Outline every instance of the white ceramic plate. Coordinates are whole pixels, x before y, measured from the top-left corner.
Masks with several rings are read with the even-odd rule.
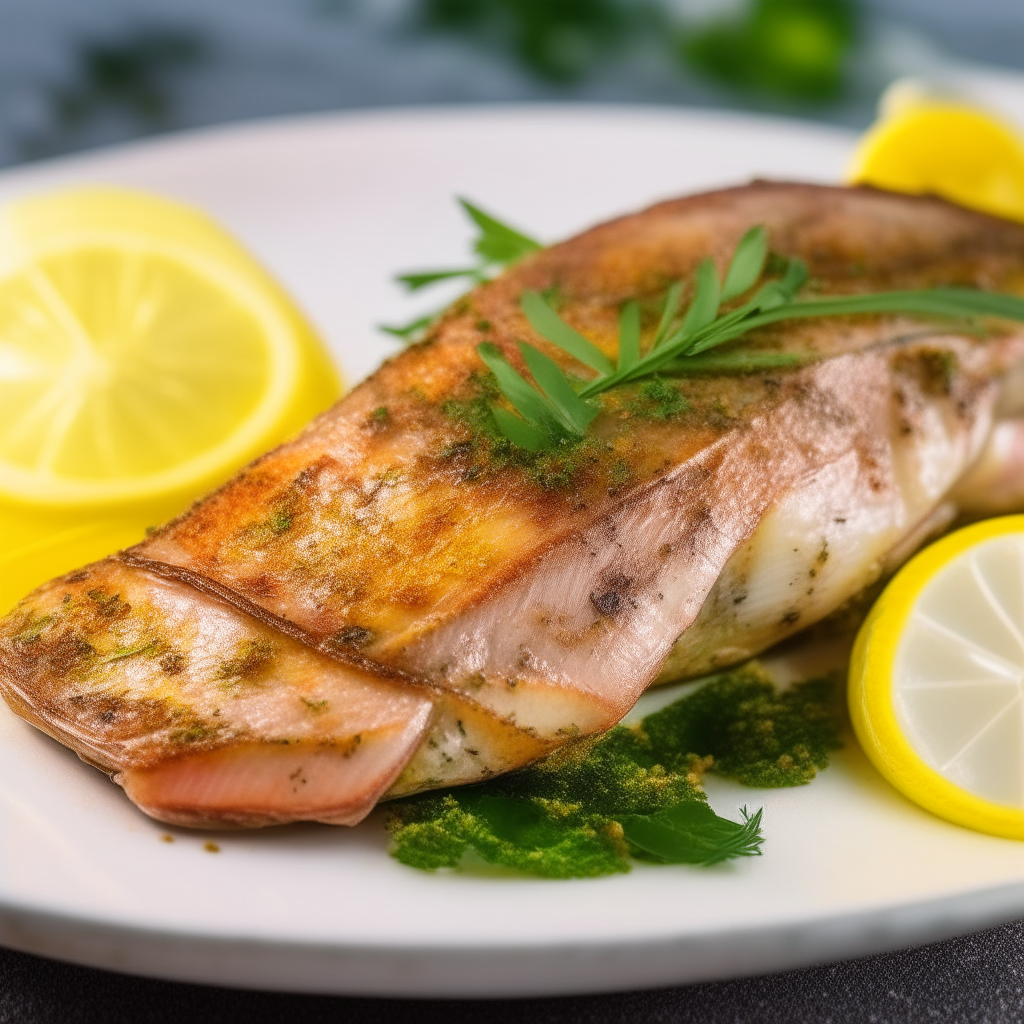
[[[1024,845],[960,830],[912,806],[882,781],[851,742],[810,787],[758,793],[712,779],[708,792],[717,811],[733,816],[741,803],[765,806],[765,856],[710,869],[637,866],[629,875],[573,882],[418,873],[388,858],[384,830],[373,821],[354,830],[312,826],[218,835],[219,854],[204,849],[208,835],[168,831],[137,812],[115,785],[3,709],[0,720],[0,943],[98,966],[174,978],[279,989],[390,995],[490,995],[567,993],[657,986],[795,966],[940,938],[1024,914]],[[411,316],[417,309],[389,280],[400,269],[460,264],[471,232],[451,199],[460,193],[548,240],[658,199],[762,176],[837,182],[854,140],[844,132],[781,121],[658,109],[549,107],[402,112],[317,118],[216,130],[0,174],[0,199],[73,182],[108,182],[152,189],[201,205],[231,228],[278,274],[317,322],[352,381],[396,350],[373,326]]]

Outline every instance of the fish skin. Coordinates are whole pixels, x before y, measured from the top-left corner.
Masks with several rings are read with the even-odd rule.
[[[421,740],[434,711],[428,695],[370,676],[330,659],[184,584],[138,571],[118,561],[106,560],[43,585],[6,619],[2,641],[4,696],[15,711],[113,777],[146,813],[175,824],[248,827],[301,818],[353,825],[391,784]],[[240,753],[263,768],[255,796],[252,779],[231,770]]]
[[[489,339],[521,368],[516,339],[529,339],[574,373],[584,370],[533,333],[517,306],[522,290],[556,288],[564,317],[613,357],[619,305],[632,297],[653,306],[671,280],[687,277],[709,253],[722,271],[739,237],[753,224],[766,224],[773,250],[805,259],[822,294],[957,284],[1024,294],[1024,228],[933,200],[860,189],[759,183],[675,201],[600,226],[532,257],[456,304],[423,343],[392,360],[295,439],[270,453],[146,542],[91,570],[139,594],[163,580],[199,620],[211,610],[287,649],[288,666],[316,657],[373,707],[395,708],[398,693],[412,701],[402,741],[380,740],[380,760],[351,782],[331,773],[316,806],[280,791],[267,732],[256,746],[231,735],[184,752],[169,741],[125,746],[115,759],[94,711],[68,712],[83,685],[18,642],[28,617],[49,614],[74,582],[56,581],[33,594],[0,627],[0,687],[15,709],[117,777],[143,809],[165,820],[257,824],[301,818],[354,822],[382,797],[486,778],[616,722],[663,670],[689,675],[751,654],[827,615],[874,579],[943,512],[949,491],[978,459],[992,430],[1003,375],[1024,353],[1024,334],[1013,330],[985,341],[904,316],[833,318],[776,325],[747,340],[753,346],[812,354],[820,360],[796,369],[742,377],[692,377],[681,383],[688,407],[665,421],[644,414],[637,387],[617,389],[569,469],[555,458],[525,466],[488,458],[464,420],[480,394],[478,342]],[[209,673],[185,696],[207,716]],[[329,746],[363,733],[354,719],[328,735]],[[235,799],[247,776],[267,799]],[[782,541],[797,534],[796,558],[777,558]],[[284,666],[275,689],[287,690],[299,669]],[[788,594],[797,578],[813,591],[794,603]]]

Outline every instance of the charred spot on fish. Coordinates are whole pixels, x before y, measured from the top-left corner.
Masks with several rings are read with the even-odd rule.
[[[82,570],[77,570],[71,573],[67,574],[62,578],[65,583],[76,583],[84,581],[88,579],[90,575],[89,570],[84,569]]]
[[[43,636],[39,634],[29,637],[28,641],[22,641],[26,646],[30,643],[33,657],[44,659],[61,672],[68,672],[89,668],[96,654],[95,648],[78,633],[70,629],[64,629],[54,635]]]
[[[107,594],[98,589],[87,591],[87,596],[97,607],[98,614],[110,618],[122,618],[131,612],[131,605],[121,599],[120,594]]]
[[[162,671],[169,675],[176,675],[183,671],[186,661],[184,655],[179,652],[169,652],[160,658],[158,664]]]
[[[471,456],[474,449],[473,441],[460,441],[447,445],[439,451],[437,458],[441,461],[450,461],[459,458],[463,458]]]
[[[369,645],[377,636],[374,630],[358,625],[349,625],[333,634],[328,641],[328,646],[336,649],[359,650]]]
[[[244,592],[254,597],[267,598],[276,596],[278,588],[278,581],[268,573],[261,574],[244,578],[239,581]]]
[[[797,623],[801,617],[801,613],[796,610],[791,610],[784,615],[781,620],[781,624],[785,626],[791,626]]]
[[[314,700],[305,696],[300,699],[310,712],[315,715],[322,713],[327,710],[329,703],[327,699]]]
[[[632,578],[620,575],[615,577],[606,584],[607,589],[601,592],[591,592],[590,601],[598,612],[603,616],[611,617],[616,615],[621,609],[625,601],[628,590],[633,582]]]
[[[738,605],[743,603],[747,599],[748,595],[747,593],[739,593],[733,597],[733,605]]]
[[[947,397],[951,395],[959,367],[959,362],[955,353],[946,349],[926,348],[913,351],[900,351],[893,356],[891,365],[896,372],[915,380],[924,394],[933,397]]]

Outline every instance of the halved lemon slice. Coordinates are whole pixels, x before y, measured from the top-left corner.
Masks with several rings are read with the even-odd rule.
[[[937,542],[911,560],[888,585],[860,631],[851,662],[849,701],[854,728],[863,748],[880,772],[904,795],[939,816],[979,831],[1024,840],[1024,514],[979,522]]]
[[[0,211],[0,498],[49,507],[118,506],[177,494],[195,496],[298,427],[337,396],[339,379],[319,341],[282,291],[245,251],[198,211],[155,197],[113,189],[88,189],[23,200]]]
[[[1007,218],[1024,220],[1024,143],[1014,128],[992,115],[960,102],[923,97],[899,106],[891,116],[884,117],[862,137],[846,175],[850,184],[866,184],[897,192],[938,195],[968,207]]]

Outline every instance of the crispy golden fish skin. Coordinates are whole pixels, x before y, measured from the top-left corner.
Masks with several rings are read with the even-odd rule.
[[[335,661],[185,585],[108,559],[40,587],[6,619],[2,640],[4,696],[15,711],[115,778],[135,803],[153,816],[175,824],[253,826],[303,818],[351,825],[362,818],[401,771],[425,733],[434,709],[429,697],[409,687],[383,681]]]
[[[530,762],[566,741],[610,727],[660,674],[694,674],[750,655],[828,615],[906,555],[946,517],[957,482],[988,457],[1008,373],[1024,356],[1024,332],[1003,326],[988,334],[896,315],[787,322],[749,337],[744,345],[813,356],[805,366],[743,376],[701,376],[610,391],[587,439],[569,450],[530,456],[497,442],[487,426],[488,383],[475,345],[490,340],[520,367],[516,339],[529,340],[581,377],[589,372],[534,334],[518,306],[523,289],[553,290],[562,316],[613,356],[621,302],[640,299],[646,332],[653,330],[666,287],[711,254],[722,269],[744,231],[764,223],[774,252],[807,261],[813,289],[825,295],[955,284],[1024,294],[1024,228],[933,200],[860,189],[759,183],[669,202],[604,225],[534,256],[455,304],[422,344],[396,357],[292,441],[269,453],[143,544],[86,571],[104,583],[55,581],[29,596],[0,627],[0,687],[14,709],[110,772],[143,809],[168,821],[256,824],[300,818],[355,822],[382,797],[475,780]],[[130,605],[116,628],[130,631],[164,615],[166,638],[198,667],[178,681],[159,675],[153,656],[137,652],[102,662],[123,648],[88,603],[90,588]],[[223,676],[248,641],[276,645],[274,667],[260,669],[263,702]],[[146,710],[165,688],[202,727],[153,726]],[[82,670],[47,652],[78,637],[95,652]],[[301,777],[314,750],[323,751],[321,781],[290,790],[281,778]],[[121,700],[116,745],[103,729],[104,697]],[[67,596],[80,620],[58,619]],[[310,688],[320,678],[333,680],[330,696]],[[219,617],[223,627],[204,633],[199,624]],[[333,707],[331,719],[301,701]]]

